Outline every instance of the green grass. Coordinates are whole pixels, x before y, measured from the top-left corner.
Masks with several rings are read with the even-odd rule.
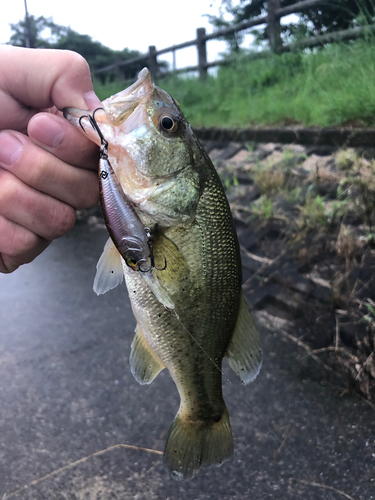
[[[220,68],[215,76],[208,76],[205,81],[190,77],[170,77],[157,82],[159,86],[169,92],[180,104],[187,118],[193,126],[215,126],[228,127],[239,126],[301,124],[307,126],[333,126],[348,123],[371,126],[375,125],[375,60],[374,56],[375,38],[370,38],[346,44],[334,44],[319,50],[270,56],[263,59],[250,60],[246,55],[240,56],[231,66]],[[95,88],[101,100],[122,89],[121,84],[115,82],[107,86],[95,84]]]

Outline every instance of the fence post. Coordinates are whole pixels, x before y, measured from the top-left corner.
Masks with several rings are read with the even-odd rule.
[[[156,46],[153,45],[149,47],[148,64],[151,75],[154,79],[157,78],[158,68],[157,58],[156,53]]]
[[[207,75],[207,61],[206,42],[205,38],[206,32],[205,28],[199,28],[196,30],[197,38],[197,46],[198,58],[199,74],[201,79],[204,79]]]
[[[276,54],[281,52],[282,46],[280,22],[280,18],[277,16],[276,12],[280,7],[280,0],[268,0],[268,9],[267,30],[270,43],[271,50]]]

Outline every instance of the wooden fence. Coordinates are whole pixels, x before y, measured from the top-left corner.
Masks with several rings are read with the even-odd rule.
[[[252,54],[254,58],[262,57],[271,53],[279,53],[308,48],[335,42],[355,39],[370,33],[375,33],[375,25],[371,25],[329,33],[304,39],[295,43],[284,45],[281,38],[281,28],[280,21],[283,17],[295,13],[299,13],[320,4],[324,9],[324,4],[334,4],[335,0],[305,0],[280,9],[280,0],[267,0],[267,14],[239,24],[207,34],[205,28],[197,28],[195,39],[159,50],[154,46],[150,46],[147,54],[109,65],[93,72],[97,75],[114,70],[118,72],[119,68],[139,62],[145,62],[154,78],[165,76],[171,73],[175,73],[197,71],[202,79],[207,75],[208,68],[220,65],[225,65],[231,62],[227,59],[214,61],[209,63],[207,59],[206,43],[210,40],[216,39],[263,24],[267,25],[267,30],[270,43],[270,50]],[[198,65],[176,69],[176,51],[191,46],[196,46]],[[173,70],[169,72],[158,73],[157,56],[173,52]]]

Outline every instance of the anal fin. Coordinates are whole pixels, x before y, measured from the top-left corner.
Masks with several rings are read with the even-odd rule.
[[[231,340],[226,352],[226,356],[229,364],[232,369],[245,385],[251,382],[258,376],[262,363],[262,350],[259,341],[259,335],[253,318],[248,309],[244,296],[242,294],[238,316],[234,332]]]
[[[163,363],[161,361],[152,350],[146,340],[138,324],[137,326],[136,333],[131,346],[130,361],[131,370],[136,380],[141,384],[150,384],[164,367]]]

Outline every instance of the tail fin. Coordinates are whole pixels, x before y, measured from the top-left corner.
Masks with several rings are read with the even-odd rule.
[[[169,432],[164,453],[164,461],[167,468],[170,469],[176,479],[184,479],[191,478],[198,470],[201,466],[207,466],[215,464],[219,465],[231,456],[233,452],[233,439],[229,419],[229,415],[226,407],[221,419],[217,422],[211,421],[207,423],[187,421],[177,414]]]

